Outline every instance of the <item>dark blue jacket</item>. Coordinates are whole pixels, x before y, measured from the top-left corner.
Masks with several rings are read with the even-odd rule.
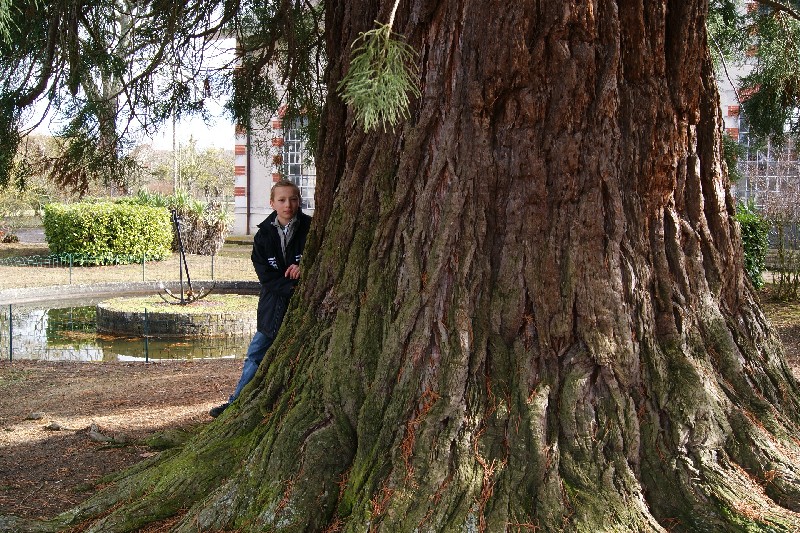
[[[273,340],[276,336],[286,311],[291,296],[298,281],[285,277],[285,272],[290,264],[299,264],[302,255],[311,221],[311,217],[299,211],[292,236],[286,247],[286,258],[282,254],[280,237],[277,228],[272,225],[277,216],[275,211],[258,225],[259,230],[255,233],[251,259],[261,285],[257,314],[257,330]]]

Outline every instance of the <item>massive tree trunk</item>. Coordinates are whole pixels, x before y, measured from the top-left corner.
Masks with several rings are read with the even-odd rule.
[[[721,122],[704,29],[706,1],[493,2],[408,0],[401,2],[395,27],[420,53],[422,92],[409,121],[391,132],[362,133],[337,97],[329,96],[318,163],[321,172],[313,234],[305,257],[306,275],[274,349],[240,400],[185,448],[149,468],[142,467],[57,522],[81,523],[90,531],[125,531],[163,520],[174,530],[315,531],[789,531],[800,528],[799,391],[742,269],[741,245],[720,156]],[[352,39],[388,15],[391,2],[328,0],[327,19],[331,88],[345,73]]]

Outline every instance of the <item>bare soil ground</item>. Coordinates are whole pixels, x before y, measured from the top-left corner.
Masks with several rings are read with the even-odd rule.
[[[768,285],[762,293],[762,308],[772,324],[777,330],[782,340],[787,361],[791,367],[796,377],[800,380],[800,302],[782,302],[771,299],[769,292],[770,288]]]
[[[0,362],[0,515],[13,515],[34,518],[50,518],[82,501],[102,486],[104,477],[160,452],[146,443],[149,438],[178,428],[193,431],[213,420],[206,414],[210,408],[223,402],[234,388],[241,369],[242,360],[221,359],[196,361],[174,361],[154,363],[96,363],[29,361]]]
[[[180,430],[193,431],[212,420],[207,413],[210,408],[225,401],[234,388],[241,371],[242,360],[220,359],[147,363],[98,363],[30,361],[0,361],[0,514],[34,518],[50,518],[82,501],[101,486],[105,477],[160,452],[146,442],[152,437]],[[142,281],[142,265],[107,266],[103,267],[0,266],[0,289],[82,283]],[[226,244],[215,259],[212,270],[209,256],[192,256],[189,267],[196,279],[256,280],[250,260],[250,246]],[[45,242],[0,243],[0,259],[47,256],[50,250]],[[144,274],[148,279],[167,280],[178,278],[180,266],[176,255],[165,261],[147,263]]]

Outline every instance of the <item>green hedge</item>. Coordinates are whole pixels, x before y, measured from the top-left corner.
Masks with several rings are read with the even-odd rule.
[[[171,252],[172,230],[170,213],[164,208],[106,202],[70,204],[50,204],[44,207],[43,221],[45,236],[52,254],[71,254],[85,260],[77,262],[92,264],[110,264],[127,263],[142,259],[153,260],[165,259]]]
[[[147,205],[155,207],[164,207],[169,210],[175,210],[180,221],[182,242],[185,253],[203,255],[213,255],[219,252],[223,245],[232,221],[221,205],[214,201],[207,203],[196,200],[187,191],[179,191],[172,195],[167,196],[157,193],[150,193],[141,189],[135,196],[120,198],[117,202],[138,205]],[[172,243],[172,251],[176,253],[179,249],[177,238]]]
[[[753,203],[741,203],[737,204],[736,219],[740,224],[745,260],[745,270],[748,277],[756,288],[760,289],[765,283],[761,273],[766,269],[765,262],[769,244],[768,235],[770,225],[757,211]]]

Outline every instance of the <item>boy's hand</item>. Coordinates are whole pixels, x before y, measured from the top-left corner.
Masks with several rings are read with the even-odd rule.
[[[285,277],[296,280],[300,278],[300,273],[301,273],[299,265],[293,264],[287,268],[285,273]]]

